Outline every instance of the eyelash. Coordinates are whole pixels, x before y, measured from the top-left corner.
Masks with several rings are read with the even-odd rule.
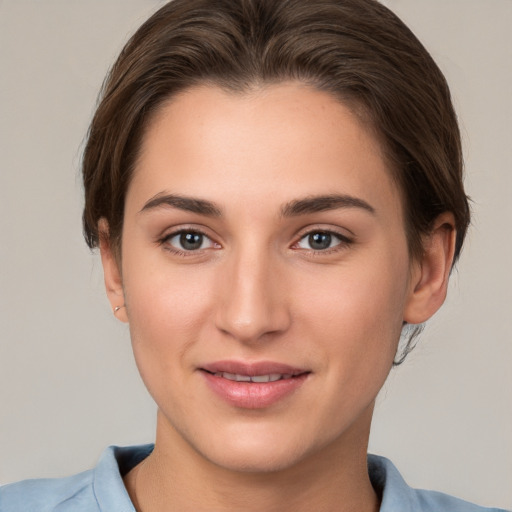
[[[176,231],[167,234],[158,240],[158,244],[162,246],[166,250],[170,252],[175,255],[182,257],[187,257],[196,256],[206,249],[188,250],[182,250],[177,248],[170,244],[170,240],[178,236],[185,234],[199,235],[210,241],[213,244],[220,245],[215,242],[204,232],[200,229],[196,228],[184,229],[183,228]]]
[[[291,247],[299,250],[303,250],[314,256],[318,256],[327,255],[344,249],[353,244],[354,240],[336,231],[324,229],[312,229],[300,235],[302,236]],[[187,257],[196,256],[206,249],[188,250],[182,250],[177,248],[170,244],[170,240],[176,237],[184,234],[199,235],[210,241],[211,244],[220,246],[209,237],[206,233],[199,229],[195,228],[191,229],[179,229],[168,234],[158,240],[158,244],[168,251],[175,255],[182,257]],[[317,234],[330,236],[335,238],[339,241],[336,245],[323,249],[301,249],[298,245],[301,241],[313,235]]]
[[[343,250],[347,248],[355,241],[345,235],[333,230],[317,228],[318,229],[311,229],[301,235],[297,242],[294,243],[293,247],[297,247],[300,242],[314,235],[320,234],[321,235],[327,235],[338,240],[338,242],[334,246],[323,249],[303,249],[311,255],[315,257],[327,255]],[[296,249],[301,250],[301,247]]]

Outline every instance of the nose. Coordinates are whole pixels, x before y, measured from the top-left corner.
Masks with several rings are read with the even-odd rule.
[[[284,332],[289,328],[291,320],[287,291],[283,281],[280,277],[279,263],[263,251],[258,254],[235,254],[225,262],[219,277],[218,289],[220,293],[216,307],[216,327],[226,334],[244,343],[256,342]]]

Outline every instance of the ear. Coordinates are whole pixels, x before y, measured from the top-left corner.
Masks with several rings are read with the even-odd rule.
[[[412,324],[420,324],[429,319],[442,305],[446,297],[449,278],[454,256],[456,232],[454,218],[452,212],[445,212],[436,219],[431,232],[423,241],[423,253],[419,261],[414,262],[412,271],[409,296],[404,311],[404,322]]]
[[[123,288],[121,271],[118,260],[110,242],[109,235],[109,227],[106,218],[101,218],[98,224],[98,228],[100,241],[100,251],[104,275],[104,279],[107,297],[111,305],[112,310],[117,318],[123,322],[128,322],[125,305],[124,292]]]

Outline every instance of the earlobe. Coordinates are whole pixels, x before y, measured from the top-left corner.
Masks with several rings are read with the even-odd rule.
[[[437,218],[430,234],[424,241],[424,250],[420,261],[416,262],[412,272],[409,295],[404,312],[404,322],[411,324],[420,324],[429,319],[442,305],[446,297],[449,278],[454,255],[456,232],[454,218],[452,212],[445,212]]]
[[[109,234],[109,228],[107,220],[103,218],[98,222],[98,230],[100,234],[100,251],[104,275],[104,279],[107,297],[111,305],[112,310],[117,318],[124,322],[128,322],[125,305],[122,277],[118,259],[111,245]]]

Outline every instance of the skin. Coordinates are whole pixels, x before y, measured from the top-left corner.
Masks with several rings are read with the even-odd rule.
[[[376,138],[348,108],[329,95],[297,83],[283,83],[236,95],[211,86],[194,87],[175,97],[161,108],[147,129],[126,202],[120,263],[108,243],[108,224],[101,220],[101,249],[107,292],[113,308],[125,304],[116,317],[129,323],[135,359],[144,382],[158,406],[157,436],[154,453],[128,474],[124,481],[137,509],[145,512],[183,510],[376,511],[380,505],[367,475],[366,452],[375,398],[391,368],[403,322],[420,323],[428,319],[444,302],[454,243],[453,217],[447,213],[436,220],[421,261],[411,261],[406,240],[401,199]],[[199,369],[207,363],[228,359],[278,362],[309,370],[307,380],[294,392],[268,407],[252,410],[233,406],[211,391]],[[357,200],[348,205],[297,214],[296,201],[335,194]],[[165,194],[214,202],[218,212],[191,212],[170,204],[154,206]],[[204,233],[201,249],[186,251],[180,244],[179,230]],[[323,250],[311,245],[310,233],[332,233],[330,247]]]

